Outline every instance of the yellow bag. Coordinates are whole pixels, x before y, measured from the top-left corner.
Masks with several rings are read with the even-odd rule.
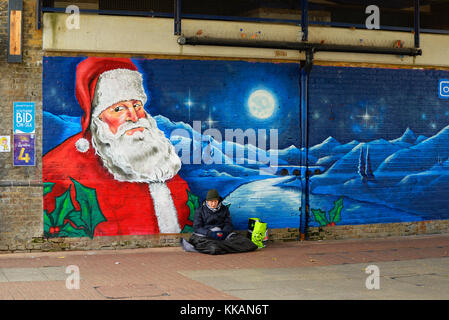
[[[266,247],[268,240],[267,225],[268,224],[263,222],[258,218],[250,218],[248,222],[248,230],[247,237],[260,248],[262,248]]]

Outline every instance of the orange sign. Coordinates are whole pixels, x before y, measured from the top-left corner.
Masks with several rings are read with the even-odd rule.
[[[10,31],[9,54],[11,55],[21,55],[21,31],[22,11],[16,10],[12,10],[10,14]]]

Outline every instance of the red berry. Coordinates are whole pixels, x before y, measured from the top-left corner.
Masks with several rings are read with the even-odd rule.
[[[337,223],[333,222],[332,221],[331,226],[335,226],[336,224]]]
[[[60,230],[59,226],[56,226],[55,228],[55,232],[58,233],[60,232]]]
[[[54,234],[55,232],[55,228],[54,227],[50,227],[49,232],[51,233],[49,234]]]

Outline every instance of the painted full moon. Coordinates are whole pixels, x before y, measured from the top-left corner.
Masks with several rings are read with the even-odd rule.
[[[270,117],[273,113],[275,109],[275,100],[272,94],[265,90],[255,90],[250,96],[248,100],[248,105],[250,113],[257,118],[262,119],[266,119]]]

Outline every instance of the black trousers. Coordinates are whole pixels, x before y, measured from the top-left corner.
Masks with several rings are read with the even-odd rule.
[[[188,242],[193,245],[198,252],[214,255],[230,253],[236,253],[247,252],[256,250],[259,247],[249,239],[237,233],[233,233],[224,240],[217,240],[192,234]]]

